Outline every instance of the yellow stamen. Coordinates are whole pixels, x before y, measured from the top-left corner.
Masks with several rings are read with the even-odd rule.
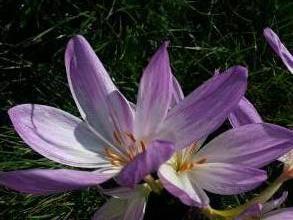
[[[130,139],[134,144],[136,141],[136,140],[133,135],[134,134],[128,133],[130,132],[125,132],[125,133]]]
[[[128,162],[126,158],[124,158],[117,152],[116,152],[113,150],[109,148],[106,148],[104,149],[106,158],[109,160],[112,165],[117,166],[121,166],[127,163]]]
[[[188,171],[189,170],[193,169],[201,165],[202,164],[206,163],[207,159],[205,158],[203,158],[197,161],[186,162],[181,165],[178,170],[180,172]]]
[[[144,142],[142,141],[140,141],[141,148],[143,152],[146,150],[146,147]]]
[[[113,133],[114,139],[117,143],[119,145],[123,144],[122,143],[122,137],[120,132],[114,131]]]
[[[132,133],[126,132],[122,132],[117,130],[113,132],[113,141],[114,139],[116,149],[111,147],[105,147],[104,152],[105,157],[109,160],[112,165],[117,166],[123,166],[133,159],[140,153],[145,151],[147,147],[147,146],[143,140],[141,140],[137,141]]]

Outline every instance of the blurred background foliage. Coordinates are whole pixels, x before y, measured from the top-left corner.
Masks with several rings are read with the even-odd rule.
[[[187,94],[210,77],[216,69],[224,69],[232,65],[241,64],[249,67],[249,84],[247,95],[267,122],[275,123],[288,127],[293,127],[293,77],[265,42],[262,32],[265,27],[269,26],[278,33],[289,49],[293,50],[293,2],[289,0],[271,0],[261,1],[244,0],[240,1],[228,0],[198,0],[194,1],[180,0],[123,0],[85,1],[63,0],[8,0],[0,2],[0,170],[11,170],[38,167],[61,167],[61,165],[54,163],[31,151],[20,139],[13,130],[6,111],[12,106],[23,103],[36,103],[54,106],[78,115],[67,84],[64,63],[64,52],[67,41],[76,34],[83,34],[91,44],[118,86],[129,99],[134,102],[140,75],[149,58],[163,40],[170,40],[171,44],[169,49],[173,71]],[[50,196],[35,197],[16,193],[2,187],[0,191],[0,219],[90,219],[96,208],[103,204],[105,198],[95,189],[91,189]],[[162,196],[152,195],[147,206],[145,219],[199,219],[198,210],[186,207],[165,192]],[[237,205],[258,191],[252,193],[229,197],[212,196],[213,206],[223,208]],[[280,171],[280,164],[276,162],[267,168],[273,179]],[[293,197],[292,181],[283,186],[283,190],[289,190],[289,197]],[[293,200],[288,199],[286,206],[293,205]]]

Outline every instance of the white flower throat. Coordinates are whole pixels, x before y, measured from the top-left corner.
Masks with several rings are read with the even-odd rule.
[[[177,172],[183,172],[188,171],[197,167],[207,162],[207,158],[194,159],[193,157],[199,149],[200,147],[198,144],[194,143],[184,149],[177,151],[171,159],[171,163],[174,168]]]

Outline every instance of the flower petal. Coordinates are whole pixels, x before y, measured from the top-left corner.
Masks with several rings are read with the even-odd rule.
[[[75,36],[68,43],[65,55],[65,62],[68,80],[72,94],[82,116],[86,121],[104,137],[110,142],[113,138],[113,133],[114,129],[112,123],[109,119],[109,112],[107,102],[108,95],[117,89],[111,80],[111,79],[107,72],[91,47],[84,37],[80,36]]]
[[[0,172],[0,184],[10,188],[17,191],[25,193],[29,193],[39,195],[43,195],[68,191],[91,186],[95,186],[111,178],[115,173],[105,173],[97,171],[92,172],[71,170],[63,169],[52,170],[44,169],[33,169],[29,170],[25,170],[6,172]]]
[[[146,137],[155,132],[161,122],[165,119],[166,115],[171,103],[172,93],[172,76],[170,68],[169,58],[167,48],[168,44],[166,41],[158,50],[155,54],[151,59],[148,65],[144,71],[143,75],[140,82],[139,91],[138,95],[136,108],[135,127],[135,135],[137,139],[142,139],[140,138]]]
[[[267,213],[269,214],[264,215],[262,219],[265,220],[292,220],[293,218],[293,208],[284,208],[271,212]]]
[[[123,219],[132,220],[143,220],[144,214],[145,214],[146,200],[148,195],[141,191],[140,187],[137,187],[135,190],[129,191],[129,195],[127,197],[123,196],[121,199],[118,195],[118,197],[112,198],[103,205],[95,214],[93,218],[93,220],[119,220]],[[126,190],[121,190],[124,191]]]
[[[109,108],[110,115],[114,124],[115,130],[116,131],[124,132],[133,133],[133,129],[134,113],[133,109],[130,104],[120,92],[116,90],[117,91],[113,91],[108,97],[108,100],[107,100]]]
[[[264,204],[263,205],[262,213],[267,213],[274,209],[278,208],[283,202],[287,199],[288,193],[286,190],[285,192],[283,192],[282,196],[277,199],[267,202]]]
[[[189,206],[196,206],[202,208],[208,205],[209,203],[209,199],[205,192],[198,185],[195,180],[192,184],[189,176],[188,176],[186,172],[176,172],[172,166],[166,163],[159,168],[158,175],[160,179],[161,182],[166,190],[173,195],[181,200],[181,202]]]
[[[244,96],[240,101],[237,107],[233,112],[229,114],[228,118],[231,124],[234,128],[237,127],[248,124],[255,123],[261,123],[262,121],[261,117],[260,116],[255,108],[249,100],[247,100]]]
[[[217,194],[226,195],[231,195],[240,193],[248,191],[258,186],[268,178],[265,171],[257,169],[234,164],[220,163],[205,163],[200,165],[196,168],[189,172],[190,177],[191,181],[195,181],[198,182],[199,186],[206,190]]]
[[[184,94],[180,85],[178,81],[174,75],[172,76],[173,82],[173,90],[172,94],[173,92],[172,98],[171,107],[173,107],[177,104],[184,99]]]
[[[109,189],[102,189],[100,190],[104,193],[103,194],[110,196],[119,198],[123,199],[127,199],[131,197],[136,190],[136,189],[125,187],[119,187],[112,189],[113,188]]]
[[[197,141],[203,137],[206,136],[217,128],[224,122],[228,115],[235,107],[243,96],[246,89],[247,79],[247,69],[240,66],[236,66],[224,73],[219,75],[216,75],[188,96],[176,106],[170,110],[166,119],[161,128],[160,138],[166,140],[176,143],[175,148],[179,149],[187,146]]]
[[[92,168],[99,167],[106,167],[110,166],[109,162],[104,159],[99,153],[102,149],[100,148],[106,144],[90,131],[84,122],[72,115],[61,110],[48,106],[28,104],[23,105],[19,105],[14,107],[9,110],[9,115],[15,129],[27,145],[28,145],[33,149],[44,156],[54,161],[71,166]]]
[[[293,132],[288,129],[276,125],[265,123],[260,124],[252,124],[246,125],[227,131],[215,138],[201,149],[195,156],[195,159],[206,158],[207,162],[216,163],[220,162],[227,163],[239,164],[252,167],[262,167],[273,161],[293,148]]]
[[[146,150],[138,155],[124,167],[118,175],[117,180],[119,184],[124,186],[133,187],[135,184],[140,182],[144,177],[152,172],[157,171],[161,164],[170,159],[174,151],[173,143],[162,141],[157,140],[152,142],[148,145]]]
[[[263,33],[267,41],[272,48],[275,52],[282,60],[283,62],[291,73],[293,73],[293,57],[292,55],[284,45],[281,41],[277,34],[273,32],[273,30],[269,28],[265,28]]]

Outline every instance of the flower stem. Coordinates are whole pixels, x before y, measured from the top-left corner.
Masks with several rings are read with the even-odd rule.
[[[160,193],[162,189],[162,187],[159,181],[157,181],[150,175],[149,175],[145,177],[144,180],[149,186],[151,189],[153,191],[158,194],[160,194]]]
[[[205,215],[209,218],[212,219],[216,219],[231,220],[238,216],[243,212],[249,207],[254,204],[259,203],[263,204],[268,201],[279,188],[281,187],[285,180],[283,177],[283,174],[280,176],[271,184],[263,191],[256,197],[241,205],[237,207],[231,209],[223,210],[217,210],[210,207],[205,208],[202,210]]]

